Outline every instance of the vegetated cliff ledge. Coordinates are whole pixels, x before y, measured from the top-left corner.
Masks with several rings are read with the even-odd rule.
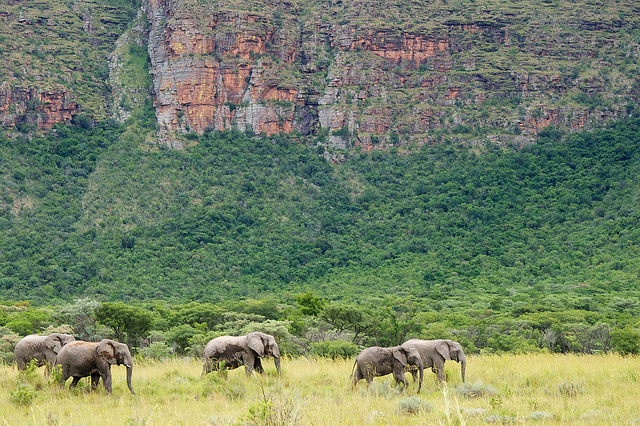
[[[26,1],[6,0],[0,10],[0,105],[0,126],[10,128],[26,125],[47,129],[57,123],[69,121],[78,114],[84,115],[87,119],[102,120],[109,118],[107,113],[111,102],[107,79],[108,75],[107,58],[120,34],[125,30],[136,10],[128,0],[78,0],[63,2],[51,0]]]
[[[346,0],[342,1],[278,1],[274,2],[198,0],[143,0],[143,7],[151,24],[149,48],[158,122],[165,133],[235,128],[267,133],[299,131],[303,134],[326,133],[328,144],[344,148],[359,143],[371,149],[376,143],[426,139],[440,130],[476,138],[481,135],[530,135],[549,125],[570,129],[588,127],[601,120],[625,117],[638,101],[639,20],[640,6],[622,2],[568,1],[535,3],[484,0],[452,2],[426,2]]]

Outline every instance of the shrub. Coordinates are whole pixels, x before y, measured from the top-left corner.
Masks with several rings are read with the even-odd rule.
[[[32,403],[36,396],[36,393],[33,389],[31,385],[24,383],[19,383],[15,391],[9,391],[11,398],[12,402],[17,405],[28,406]]]
[[[478,398],[486,396],[493,396],[497,394],[497,391],[492,387],[488,385],[483,384],[479,379],[473,384],[467,382],[460,385],[456,388],[456,392],[460,394],[469,399]]]
[[[430,411],[434,408],[432,404],[419,398],[415,397],[409,397],[402,400],[398,403],[398,411],[403,414],[409,415],[413,415],[418,413],[422,410],[423,411]]]
[[[544,412],[533,412],[529,417],[533,420],[541,421],[552,420],[556,417],[554,413]]]
[[[171,357],[172,353],[172,349],[164,342],[152,342],[149,346],[145,347],[140,350],[141,353],[145,359],[162,360]]]
[[[394,397],[400,393],[400,392],[396,386],[392,386],[389,380],[383,381],[374,381],[371,385],[368,390],[371,395],[376,396],[381,396],[387,399]]]
[[[630,327],[626,327],[623,329],[616,329],[611,332],[611,344],[615,351],[623,355],[636,354],[640,354],[640,332]]]
[[[13,363],[14,359],[13,351],[16,345],[20,339],[20,336],[9,329],[3,326],[0,330],[0,362],[7,364]]]
[[[316,356],[330,358],[334,360],[336,359],[349,358],[354,357],[359,351],[358,347],[353,343],[340,339],[332,340],[322,342],[312,343],[311,348],[311,354]]]
[[[558,390],[561,395],[565,397],[575,397],[581,393],[582,393],[582,386],[577,383],[563,383],[558,386]]]

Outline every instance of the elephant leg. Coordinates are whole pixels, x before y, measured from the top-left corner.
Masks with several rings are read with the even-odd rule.
[[[69,387],[69,391],[70,390],[74,389],[77,385],[81,377],[75,377],[74,375],[72,382]]]
[[[411,368],[410,370],[413,380],[414,383],[417,382],[418,378],[418,370],[414,368]]]
[[[245,364],[245,372],[247,377],[251,375],[251,373],[253,370],[252,366],[248,364]]]
[[[437,380],[444,383],[445,379],[444,362],[438,361],[437,361],[432,368],[432,371],[435,370],[434,373],[435,372],[437,376]]]
[[[98,372],[95,372],[91,373],[91,391],[95,391],[98,385],[100,377],[100,375]]]
[[[254,364],[254,370],[260,374],[264,374],[265,371],[264,370],[263,366],[262,366],[260,358],[256,358],[256,360]]]
[[[201,377],[209,373],[214,370],[214,362],[212,359],[208,358],[206,358],[203,363],[203,370],[201,376]]]
[[[362,377],[360,377],[359,370],[355,370],[353,375],[352,382],[352,386],[355,387],[357,383]]]
[[[107,394],[111,396],[112,390],[112,378],[110,373],[110,369],[105,372],[100,372],[99,376],[103,379],[103,383]]]

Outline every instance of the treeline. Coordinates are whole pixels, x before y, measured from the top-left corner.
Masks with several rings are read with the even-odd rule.
[[[467,353],[533,352],[547,351],[561,353],[575,352],[589,354],[616,351],[623,354],[640,354],[640,332],[628,326],[622,328],[601,321],[601,317],[576,311],[530,313],[517,318],[498,315],[490,311],[455,314],[421,312],[421,305],[412,299],[388,299],[383,306],[366,306],[342,302],[329,302],[310,293],[296,294],[295,298],[279,301],[275,299],[249,300],[219,304],[193,302],[173,305],[157,302],[138,306],[116,302],[101,303],[91,299],[79,299],[67,305],[45,308],[35,308],[24,302],[0,308],[0,358],[11,363],[13,347],[20,337],[34,333],[67,332],[82,340],[97,341],[103,338],[111,338],[127,343],[141,356],[152,359],[180,356],[201,357],[206,341],[221,335],[243,335],[253,331],[262,331],[275,336],[282,351],[290,356],[352,357],[363,347],[372,345],[395,346],[412,337],[428,339],[448,338],[460,341]]]

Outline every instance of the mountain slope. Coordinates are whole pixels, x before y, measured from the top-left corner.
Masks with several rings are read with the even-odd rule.
[[[410,156],[394,152],[356,153],[344,163],[329,164],[313,149],[282,136],[255,138],[236,131],[191,136],[192,146],[179,150],[141,148],[143,135],[108,129],[59,128],[34,145],[25,138],[3,139],[3,216],[0,246],[4,259],[0,282],[5,299],[56,300],[88,295],[113,299],[218,300],[312,291],[331,299],[375,298],[392,295],[420,297],[459,307],[486,308],[491,300],[509,295],[504,303],[514,307],[532,300],[549,300],[553,303],[587,304],[592,309],[610,309],[614,297],[637,302],[638,251],[640,246],[637,205],[640,187],[634,178],[639,172],[638,136],[640,123],[636,118],[594,133],[578,133],[561,142],[558,131],[542,132],[541,143],[517,151],[488,146],[485,154],[450,144],[427,146]]]

